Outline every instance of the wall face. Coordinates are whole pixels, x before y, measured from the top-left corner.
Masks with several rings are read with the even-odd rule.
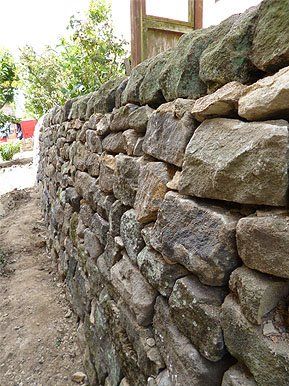
[[[183,38],[175,49],[143,63],[134,69],[129,79],[111,80],[97,92],[71,101],[50,111],[44,119],[40,140],[40,166],[38,176],[42,186],[44,215],[49,232],[48,246],[57,265],[73,309],[79,318],[79,340],[90,385],[174,385],[179,386],[288,385],[289,351],[288,319],[289,272],[288,151],[289,81],[287,0],[277,2],[266,0],[261,7],[241,16],[232,18],[209,30],[197,31]],[[272,19],[283,30],[271,28]],[[271,41],[278,41],[278,49],[271,45]],[[247,42],[239,47],[238,41]]]

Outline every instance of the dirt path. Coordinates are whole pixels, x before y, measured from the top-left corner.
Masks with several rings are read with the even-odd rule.
[[[0,386],[64,386],[75,385],[71,380],[71,376],[76,372],[82,370],[80,354],[76,342],[76,322],[70,311],[65,298],[63,286],[58,280],[56,275],[52,268],[52,263],[45,251],[45,230],[40,211],[36,192],[32,189],[13,192],[0,197],[0,324]]]

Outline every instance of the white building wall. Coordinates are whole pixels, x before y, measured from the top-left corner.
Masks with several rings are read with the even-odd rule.
[[[213,25],[219,24],[223,20],[234,14],[243,12],[247,9],[260,3],[262,1],[260,0],[204,0],[203,17],[203,26],[206,27]]]

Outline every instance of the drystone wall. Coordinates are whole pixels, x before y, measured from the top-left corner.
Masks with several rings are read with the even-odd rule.
[[[45,116],[40,138],[40,157],[39,178],[42,187],[44,212],[49,234],[48,247],[66,284],[68,297],[79,320],[79,340],[90,385],[209,386],[289,386],[289,321],[288,306],[289,284],[288,141],[289,93],[289,25],[288,21],[289,5],[287,0],[266,0],[258,7],[228,19],[218,26],[184,35],[176,48],[136,66],[129,79],[110,80],[98,91],[55,108]]]

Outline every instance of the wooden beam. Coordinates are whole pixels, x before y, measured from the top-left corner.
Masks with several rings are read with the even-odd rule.
[[[195,29],[199,29],[203,28],[203,0],[195,0],[194,5],[194,27]]]
[[[142,36],[142,22],[146,7],[145,4],[145,0],[130,0],[131,26],[131,54],[132,68],[133,68],[142,61],[142,51],[143,47]]]

